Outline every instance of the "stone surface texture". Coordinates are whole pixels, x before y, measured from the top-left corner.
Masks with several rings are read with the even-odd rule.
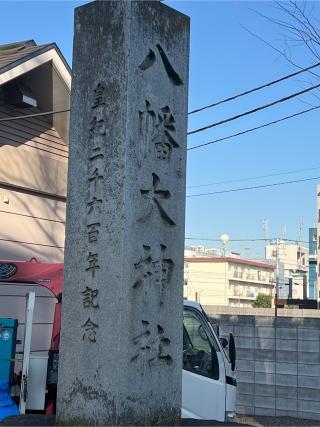
[[[184,245],[185,187],[189,37],[189,18],[159,2],[149,1],[108,1],[90,3],[76,9],[75,22],[68,189],[62,329],[60,354],[57,414],[58,423],[65,425],[171,425],[179,422],[181,405],[183,251]]]

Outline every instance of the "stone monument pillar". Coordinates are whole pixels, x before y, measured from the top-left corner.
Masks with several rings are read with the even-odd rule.
[[[187,111],[189,34],[189,18],[159,2],[153,1],[97,1],[77,8],[75,15],[69,170],[62,328],[59,368],[57,423],[68,425],[170,425],[179,422],[181,404],[182,346],[182,309]]]

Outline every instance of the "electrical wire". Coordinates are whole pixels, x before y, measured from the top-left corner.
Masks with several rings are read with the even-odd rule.
[[[207,105],[188,112],[189,115],[214,107],[233,100],[237,99],[241,97],[281,82],[293,77],[317,67],[320,65],[320,62],[307,67],[302,68],[298,71],[289,74],[282,77],[261,85],[257,87],[251,89],[221,100],[216,102],[212,104]],[[0,119],[0,122],[5,121],[17,120],[25,118],[30,118],[49,115],[52,114],[57,114],[61,113],[70,112],[70,109],[65,109],[63,110],[51,111],[47,112],[30,114],[30,115],[12,117],[8,117]]]
[[[257,186],[247,187],[232,189],[213,192],[204,193],[188,195],[186,196],[187,198],[205,196],[209,195],[213,195],[227,193],[234,192],[264,188],[278,186],[295,183],[316,180],[320,179],[320,176],[316,176],[318,177],[313,177],[304,179],[288,181],[281,182],[277,183],[261,185]]]
[[[320,62],[300,70],[259,86],[249,90],[240,93],[205,106],[188,112],[189,115],[202,111],[241,97],[273,85],[310,70],[320,65]],[[45,116],[50,115],[71,112],[70,108],[62,110],[50,111],[39,113],[28,114],[21,116],[6,117],[0,118],[0,122],[4,122],[16,120],[20,120],[29,118]],[[275,104],[273,103],[269,105],[261,107],[258,107],[258,111],[262,109],[286,100],[296,96],[300,95],[318,87],[317,85],[291,95],[283,99],[275,101]],[[246,112],[242,114],[246,116],[250,112]],[[187,134],[190,135],[196,132],[192,131]],[[217,126],[217,124],[214,124],[209,127]],[[255,112],[256,110],[251,111]],[[226,120],[230,121],[230,119]]]
[[[187,135],[192,135],[212,128],[220,125],[228,123],[235,120],[249,115],[257,112],[286,101],[320,87],[320,83],[312,86],[298,92],[296,92],[283,98],[279,99],[247,111],[236,115],[205,126],[188,132]]]
[[[287,75],[267,83],[254,88],[232,96],[216,102],[199,108],[191,111],[188,114],[190,115],[222,104],[239,98],[262,89],[273,85],[300,74],[314,68],[319,66],[320,62],[310,66],[302,69],[296,72]]]
[[[304,114],[320,108],[320,105],[318,105],[307,109],[282,118],[251,128],[247,129],[243,131],[220,138],[192,147],[188,147],[187,151],[189,151],[220,142],[240,136],[272,125]],[[31,148],[37,149],[43,151],[48,151],[42,149],[38,147],[27,145]],[[68,156],[59,155],[58,153],[52,153],[50,150],[50,153],[62,157],[68,158]],[[18,118],[25,118],[22,116]]]
[[[189,186],[186,188],[194,188],[205,187],[222,184],[229,183],[245,181],[252,180],[260,179],[270,177],[284,175],[309,171],[316,170],[320,169],[320,166],[311,168],[295,170],[290,171],[277,173],[273,174],[263,175],[252,177],[237,179],[225,181],[220,181],[207,184],[204,184]]]
[[[18,243],[22,244],[38,246],[45,247],[55,248],[60,249],[64,249],[63,245],[62,247],[54,245],[50,245],[37,243],[21,241],[17,240],[13,240],[9,239],[0,238],[0,241],[3,241],[13,243]]]
[[[51,111],[47,112],[33,113],[33,114],[18,116],[14,116],[2,118],[0,118],[0,122],[11,121],[25,119],[30,118],[43,116],[56,114],[68,112],[71,110],[69,109],[65,109],[63,110]]]
[[[229,239],[229,242],[246,242],[265,241],[275,241],[279,238],[255,238],[249,239],[251,238],[248,238],[244,239]],[[185,240],[199,240],[204,241],[221,242],[221,240],[219,239],[206,238],[192,237],[185,237]],[[304,241],[297,239],[292,239],[282,238],[279,240],[284,241],[302,243],[309,243],[309,241]]]
[[[255,238],[253,239],[229,239],[228,242],[240,242],[245,241],[243,242],[260,241],[274,240],[272,239],[259,238]],[[199,240],[217,242],[221,242],[221,240],[219,239],[204,238],[192,237],[185,237],[185,240]]]
[[[256,130],[270,126],[289,119],[295,117],[302,115],[306,113],[317,109],[320,108],[320,105],[318,105],[308,109],[300,111],[300,112],[287,116],[281,118],[264,124],[259,126],[254,127],[228,136],[216,139],[212,141],[188,148],[187,151],[190,151],[196,149],[229,139],[249,133]]]

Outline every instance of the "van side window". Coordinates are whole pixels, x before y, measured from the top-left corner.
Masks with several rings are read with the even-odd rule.
[[[193,372],[199,375],[205,376],[214,379],[219,379],[219,364],[216,352],[209,340],[204,327],[199,317],[194,312],[184,311],[183,342],[183,369]]]

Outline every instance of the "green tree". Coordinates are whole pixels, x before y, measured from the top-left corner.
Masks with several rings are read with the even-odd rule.
[[[253,302],[252,306],[255,308],[271,308],[272,306],[272,297],[271,295],[267,295],[260,293],[257,296],[256,300]]]

